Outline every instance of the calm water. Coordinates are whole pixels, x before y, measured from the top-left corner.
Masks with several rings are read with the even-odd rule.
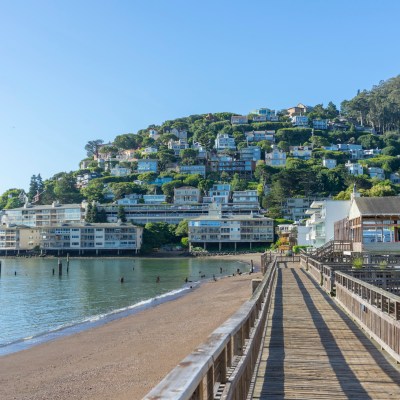
[[[20,350],[41,342],[91,327],[107,321],[127,315],[138,310],[181,295],[190,290],[190,286],[201,280],[232,274],[239,268],[243,271],[248,271],[248,266],[239,262],[206,259],[142,259],[138,258],[88,259],[70,259],[68,275],[66,271],[66,260],[63,259],[63,277],[58,277],[57,259],[19,258],[21,259],[2,259],[2,271],[0,279],[0,355]],[[124,284],[120,283],[120,277],[124,277]],[[192,282],[185,284],[185,278]],[[156,282],[158,275],[161,282]],[[54,267],[55,275],[51,274]]]

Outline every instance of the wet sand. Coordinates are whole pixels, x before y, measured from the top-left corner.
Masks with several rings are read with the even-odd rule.
[[[140,399],[186,356],[207,339],[209,334],[234,313],[251,295],[251,279],[260,277],[259,272],[251,275],[239,275],[204,284],[184,297],[165,303],[131,316],[82,332],[50,342],[16,353],[0,357],[0,400],[14,399],[105,399]],[[240,260],[249,264],[252,259],[255,267],[259,271],[260,261],[260,253],[229,256],[218,256],[213,258]]]

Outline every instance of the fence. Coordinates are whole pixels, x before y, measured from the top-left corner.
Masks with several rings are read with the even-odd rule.
[[[341,272],[336,272],[335,276],[336,290],[336,299],[359,323],[388,353],[400,363],[400,297],[380,288],[363,281],[347,273]],[[398,281],[394,284],[398,285]]]
[[[268,263],[266,255],[262,259],[265,266],[266,272],[263,279],[250,300],[243,305],[236,314],[235,314],[209,336],[208,340],[180,363],[150,392],[143,399],[148,400],[212,400],[216,398],[227,400],[241,400],[245,399],[249,390],[252,377],[257,360],[263,336],[267,312],[270,306],[270,300],[276,274],[276,259]]]

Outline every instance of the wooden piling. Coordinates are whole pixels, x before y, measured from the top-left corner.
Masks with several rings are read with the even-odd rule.
[[[58,270],[59,276],[62,276],[62,264],[61,259],[58,259]]]

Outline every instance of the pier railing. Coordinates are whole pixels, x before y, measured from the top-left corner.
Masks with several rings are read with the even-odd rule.
[[[394,294],[352,276],[348,273],[340,272],[335,272],[336,295],[336,299],[346,310],[352,317],[356,319],[366,332],[378,342],[382,348],[386,350],[396,361],[400,363],[400,297]],[[399,280],[396,279],[394,285],[396,285],[398,291]]]
[[[251,380],[256,364],[263,337],[267,312],[270,306],[271,295],[276,275],[276,263],[275,259],[268,263],[265,257],[267,268],[263,279],[255,291],[251,299],[244,304],[235,314],[209,336],[207,341],[182,361],[152,390],[143,398],[147,400],[212,400],[216,399],[231,400],[242,400],[246,398],[250,388]]]

